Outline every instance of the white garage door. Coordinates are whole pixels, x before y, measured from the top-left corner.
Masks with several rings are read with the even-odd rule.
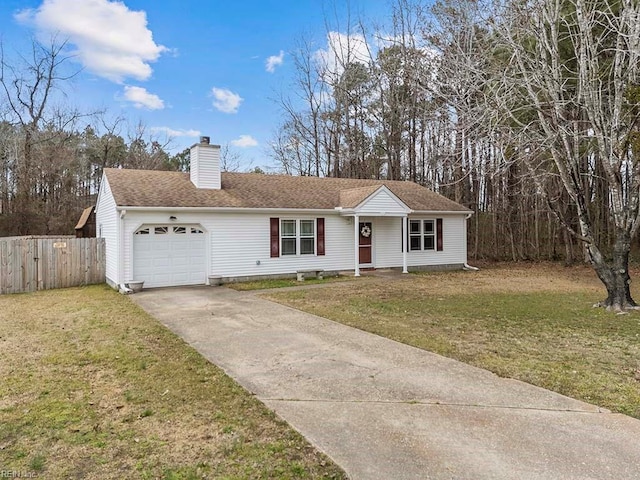
[[[144,280],[144,287],[155,287],[204,284],[206,277],[206,247],[204,230],[200,226],[180,225],[153,225],[140,227],[134,234],[133,249],[133,266],[134,280]]]

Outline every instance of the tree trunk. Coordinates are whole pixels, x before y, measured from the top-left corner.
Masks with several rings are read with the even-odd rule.
[[[631,240],[627,232],[619,231],[616,235],[616,239],[612,254],[612,260],[609,265],[603,258],[599,250],[593,245],[589,246],[589,254],[591,263],[599,278],[605,286],[607,290],[607,298],[599,305],[605,307],[609,310],[620,311],[637,307],[637,305],[631,296],[630,289],[630,279],[628,266]]]
[[[563,241],[565,249],[565,260],[564,265],[568,267],[574,264],[574,260],[571,235],[569,233],[566,229],[563,229]]]

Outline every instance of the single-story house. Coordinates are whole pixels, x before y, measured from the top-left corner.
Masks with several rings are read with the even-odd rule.
[[[352,271],[358,276],[361,268],[401,268],[404,273],[413,268],[463,268],[467,261],[467,220],[471,214],[470,210],[413,182],[361,179],[326,178],[227,172],[220,172],[220,146],[209,144],[207,136],[191,147],[191,173],[105,168],[96,206],[97,236],[106,240],[106,275],[108,283],[115,287],[131,281],[144,281],[145,287],[205,284],[213,277],[227,281],[272,277],[294,276],[300,270],[321,270],[325,272]]]

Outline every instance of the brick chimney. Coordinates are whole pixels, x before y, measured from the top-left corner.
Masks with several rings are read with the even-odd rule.
[[[190,150],[190,177],[191,181],[197,188],[210,189],[221,189],[220,159],[220,145],[210,145],[210,137],[202,136],[199,143],[192,146]]]

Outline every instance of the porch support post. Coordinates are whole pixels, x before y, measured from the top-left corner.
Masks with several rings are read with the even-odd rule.
[[[402,273],[404,274],[408,273],[407,256],[408,244],[407,239],[408,217],[407,215],[402,217],[402,233],[403,255],[403,266]]]
[[[360,277],[359,260],[359,216],[354,214],[354,277]]]

